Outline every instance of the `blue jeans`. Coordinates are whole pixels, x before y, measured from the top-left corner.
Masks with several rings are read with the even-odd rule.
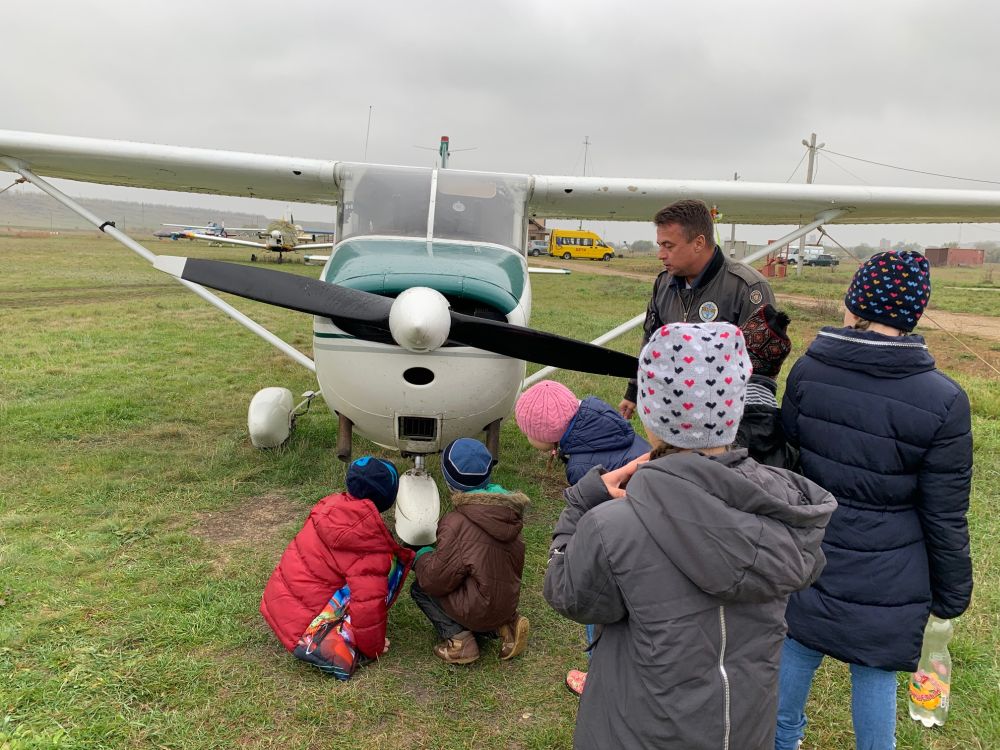
[[[896,691],[896,672],[851,664],[851,710],[857,750],[895,750]],[[803,645],[787,636],[783,645],[779,679],[779,691],[775,750],[794,750],[803,738],[806,724],[805,706],[815,671],[822,661],[824,655]]]

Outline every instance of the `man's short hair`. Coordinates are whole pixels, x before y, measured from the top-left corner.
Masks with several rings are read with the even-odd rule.
[[[714,247],[714,224],[709,207],[703,202],[699,200],[684,199],[673,203],[663,208],[655,215],[653,220],[655,225],[660,226],[671,224],[677,224],[684,229],[687,241],[693,241],[699,234],[705,237],[706,244],[710,247]]]

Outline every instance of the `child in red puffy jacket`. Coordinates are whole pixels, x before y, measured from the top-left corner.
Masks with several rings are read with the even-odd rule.
[[[353,461],[346,474],[346,492],[327,496],[314,506],[301,531],[291,541],[265,587],[259,611],[283,644],[294,655],[341,679],[349,678],[356,665],[366,659],[374,659],[388,651],[389,641],[386,637],[387,613],[412,565],[414,553],[397,543],[379,515],[393,506],[398,488],[398,473],[393,463],[368,456]]]

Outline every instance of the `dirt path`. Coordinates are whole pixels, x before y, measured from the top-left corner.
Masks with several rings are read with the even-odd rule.
[[[932,307],[921,318],[918,329],[929,330],[939,329],[955,334],[973,336],[1000,342],[1000,317],[983,316],[937,310]],[[575,273],[615,276],[652,281],[652,276],[646,273],[617,271],[612,264],[582,261],[565,261],[552,259],[530,258],[529,265],[566,268]],[[802,295],[776,294],[778,302],[790,302],[800,306],[816,307],[828,301]]]

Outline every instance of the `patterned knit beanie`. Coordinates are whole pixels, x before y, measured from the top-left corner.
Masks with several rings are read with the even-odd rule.
[[[371,500],[380,513],[384,513],[394,504],[398,489],[398,473],[396,467],[389,461],[368,456],[364,456],[351,463],[346,474],[346,489],[353,498]]]
[[[858,269],[846,293],[844,302],[848,310],[862,319],[882,324],[908,332],[913,330],[927,305],[931,291],[929,264],[926,258],[919,253],[910,251],[876,253]]]
[[[692,449],[726,446],[733,443],[743,414],[746,385],[752,369],[740,328],[727,323],[712,323],[696,324],[669,324],[656,331],[640,354],[638,407],[640,418],[646,427],[661,439],[674,447]]]
[[[483,488],[489,483],[493,469],[497,462],[483,443],[471,438],[459,438],[448,445],[442,454],[441,463],[442,473],[447,483],[452,489],[463,492]]]
[[[775,309],[772,305],[766,304],[757,310],[742,326],[743,335],[754,373],[774,378],[779,374],[781,367],[791,350],[791,343],[787,333],[787,328],[790,322],[788,315]]]
[[[541,442],[554,443],[560,440],[579,409],[580,402],[570,389],[560,383],[550,380],[543,380],[524,391],[518,399],[515,409],[515,419],[523,434],[529,438]]]

